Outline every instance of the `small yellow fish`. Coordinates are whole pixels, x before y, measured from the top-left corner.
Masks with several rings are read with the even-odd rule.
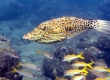
[[[110,74],[110,69],[99,66],[94,66],[93,69],[94,71],[101,72],[109,72]]]
[[[35,41],[45,43],[50,43],[58,41],[61,41],[65,39],[69,39],[86,31],[89,29],[95,29],[102,32],[109,34],[110,34],[110,23],[109,21],[101,20],[87,20],[75,17],[64,17],[66,16],[62,17],[46,21],[40,24],[32,31],[24,35],[23,38],[24,39]]]
[[[101,66],[105,68],[108,68],[106,63],[104,63],[106,62],[96,61],[93,63],[97,66]]]
[[[46,52],[41,52],[40,49],[37,53],[37,54],[41,54],[46,57],[50,59],[53,59],[53,57],[50,53]]]
[[[85,67],[86,66],[92,69],[92,66],[91,65],[95,62],[87,63],[86,63],[82,61],[78,62],[80,61],[74,63],[73,62],[71,66],[76,67]]]
[[[11,57],[15,58],[19,58],[19,54],[18,56],[17,52],[12,51],[5,49],[0,49],[0,53],[3,53]]]
[[[86,74],[89,72],[85,69],[87,68],[85,66],[84,68],[80,70],[81,69],[71,69],[64,72],[64,76],[71,76],[71,77],[77,74],[83,73]]]
[[[23,63],[19,62],[17,66],[18,68],[18,66],[22,66],[35,70],[41,70],[40,67],[39,68],[36,64],[30,63]]]
[[[33,79],[37,79],[37,77],[33,74],[30,72],[23,70],[17,70],[13,65],[13,70],[10,72],[13,72],[11,73],[16,72],[23,76]]]
[[[95,78],[97,79],[93,79],[96,80],[108,80],[105,78]]]
[[[69,61],[70,62],[72,60],[79,58],[84,59],[83,55],[82,57],[83,52],[79,53],[81,54],[75,55],[76,54],[67,55],[64,57],[62,61]]]
[[[59,78],[56,74],[55,76],[55,80],[69,80],[66,78]]]
[[[97,78],[93,80],[110,80],[110,76],[108,76],[104,78]]]
[[[92,69],[87,68],[87,70],[97,77],[104,78],[106,77],[106,74],[104,73],[99,72],[95,71]]]
[[[83,75],[76,75],[78,76],[74,76],[70,79],[73,80],[81,80],[85,78],[87,76]]]

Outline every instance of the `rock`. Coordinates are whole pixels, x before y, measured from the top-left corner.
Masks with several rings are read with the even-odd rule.
[[[56,47],[56,49],[54,53],[54,56],[57,58],[61,59],[61,61],[63,57],[68,54],[77,54],[77,53],[72,47],[63,45],[58,46],[60,47]]]
[[[110,39],[108,37],[102,36],[98,38],[97,43],[96,43],[98,48],[100,48],[100,49],[105,51],[108,52],[109,51],[110,53]]]
[[[63,46],[56,47],[54,54],[54,56],[55,56],[53,60],[47,59],[45,58],[43,61],[43,68],[44,72],[48,77],[52,78],[52,80],[56,79],[55,78],[55,74],[56,74],[60,77],[64,77],[64,72],[67,70],[72,68],[70,64],[72,64],[66,61],[62,61],[62,59],[65,55],[70,54],[76,54],[77,53],[72,47],[68,46],[61,45]]]
[[[84,41],[81,41],[81,42],[77,44],[76,48],[83,49],[87,48],[91,45],[90,44]]]
[[[14,73],[10,72],[13,70],[12,67],[12,66],[16,66],[19,61],[19,59],[10,57],[11,56],[5,55],[7,54],[0,53],[0,77],[4,77],[10,80],[19,80],[20,79],[19,74]],[[2,39],[1,38],[3,37],[0,37],[0,45],[0,49],[6,49],[11,51],[15,51],[11,44],[9,44],[11,43],[6,41]],[[2,79],[5,80],[7,79]],[[1,79],[0,78],[0,80],[1,80]]]

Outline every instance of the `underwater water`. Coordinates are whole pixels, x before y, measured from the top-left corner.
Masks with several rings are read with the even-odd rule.
[[[7,75],[5,71],[9,72],[9,71],[2,69],[1,64],[0,65],[0,72],[3,73],[0,77],[5,77],[10,79],[8,80],[32,80],[44,80],[71,80],[72,77],[70,75],[65,77],[64,72],[72,68],[71,64],[74,62],[74,59],[73,62],[63,61],[61,60],[68,54],[74,54],[78,55],[78,53],[84,52],[83,55],[85,58],[84,60],[80,59],[75,59],[75,61],[85,61],[88,65],[92,60],[95,64],[95,62],[100,62],[107,66],[107,70],[105,75],[102,71],[102,73],[104,76],[103,78],[107,77],[110,75],[109,71],[110,63],[109,64],[110,58],[110,34],[107,34],[103,32],[98,31],[94,29],[91,29],[83,32],[78,35],[69,39],[59,40],[61,41],[56,41],[52,43],[44,43],[30,40],[24,39],[23,38],[24,35],[30,32],[34,29],[41,23],[45,21],[56,19],[64,16],[69,17],[73,17],[82,18],[86,20],[101,20],[110,21],[110,1],[108,0],[0,0],[0,34],[4,37],[0,37],[0,41],[4,41],[5,39],[3,38],[7,38],[6,41],[7,43],[7,39],[9,40],[11,44],[10,44],[17,53],[19,56],[18,62],[12,63],[9,65],[11,66],[9,70],[12,70],[13,63],[18,70],[17,65],[17,63],[32,63],[24,66],[27,66],[25,67],[21,67],[20,66],[20,70],[26,70],[30,72],[22,72],[22,79],[21,78],[21,77],[16,79],[9,76],[12,76],[12,73],[8,74]],[[96,75],[90,71],[88,71],[89,73],[86,80],[95,80],[98,76],[102,76],[103,75],[99,74]],[[16,53],[10,52],[11,51],[2,50],[10,56],[14,58],[16,58],[14,55],[14,57],[11,55]],[[35,65],[39,66],[41,70],[32,70],[28,68],[25,68],[28,67],[34,68],[36,66]],[[31,72],[38,77],[37,78],[37,79],[32,75],[30,74]],[[1,44],[0,48],[6,49]],[[17,73],[19,73],[15,75],[21,74],[20,73],[19,69],[18,71],[19,72],[15,71]],[[110,27],[109,27],[108,27],[108,31],[110,31]],[[92,63],[92,67],[96,66]],[[78,80],[77,77],[76,79],[72,79],[74,80]],[[56,35],[55,38],[59,38]],[[80,77],[80,74],[76,75]],[[53,37],[52,35],[48,38]],[[110,26],[110,25],[109,23],[107,26]],[[99,68],[100,70],[100,66],[98,64]],[[27,76],[26,78],[23,76]],[[28,76],[31,75],[31,77]],[[34,63],[34,67],[33,66]]]

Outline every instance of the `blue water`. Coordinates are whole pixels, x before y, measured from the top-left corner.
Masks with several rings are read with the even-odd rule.
[[[47,44],[49,45],[38,43],[36,43],[31,41],[23,40],[23,35],[31,31],[38,25],[42,22],[48,20],[64,16],[71,16],[78,17],[86,19],[97,19],[110,20],[110,1],[108,0],[0,0],[0,35],[4,35],[8,37],[16,50],[17,52],[18,50],[19,54],[21,57],[21,61],[26,61],[30,59],[26,58],[28,59],[26,60],[23,59],[25,58],[21,56],[27,56],[28,58],[30,55],[32,56],[37,54],[35,54],[36,50],[37,50],[41,49],[47,51],[45,50],[52,52],[53,49],[54,51],[54,48],[50,49],[52,46],[53,48],[53,44]],[[104,35],[104,34],[99,32],[93,31],[93,33],[98,33],[96,34]],[[39,62],[37,63],[42,64],[42,59],[41,62]],[[96,35],[92,35],[95,36],[96,39]],[[77,38],[76,36],[76,40],[77,42]],[[69,43],[69,44],[70,45],[72,42]],[[76,45],[72,45],[73,47]],[[43,57],[41,56],[40,56],[41,58]],[[41,66],[43,65],[39,65]],[[31,63],[31,60],[30,61]]]

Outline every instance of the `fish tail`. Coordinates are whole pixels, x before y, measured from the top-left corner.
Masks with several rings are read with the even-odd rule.
[[[13,73],[17,71],[17,69],[13,66],[12,65],[13,70],[10,72]]]
[[[78,56],[80,57],[78,58],[84,59],[83,55],[82,57],[83,52],[81,52]]]
[[[15,67],[18,67],[22,65],[22,63],[18,62],[17,66]]]
[[[82,73],[83,71],[86,75],[88,72],[86,69],[87,67],[86,66],[82,69]]]
[[[92,69],[93,69],[92,66],[92,64],[95,62],[92,62],[88,64],[88,67]]]
[[[108,34],[110,34],[110,21],[102,20],[96,20],[96,21],[93,25],[94,29],[95,29],[101,32]],[[98,22],[98,24],[96,26],[95,23]]]
[[[41,52],[39,49],[36,53],[36,54],[40,54]]]
[[[2,49],[0,49],[0,54],[2,51]]]
[[[109,74],[110,73],[110,69],[108,69]]]

